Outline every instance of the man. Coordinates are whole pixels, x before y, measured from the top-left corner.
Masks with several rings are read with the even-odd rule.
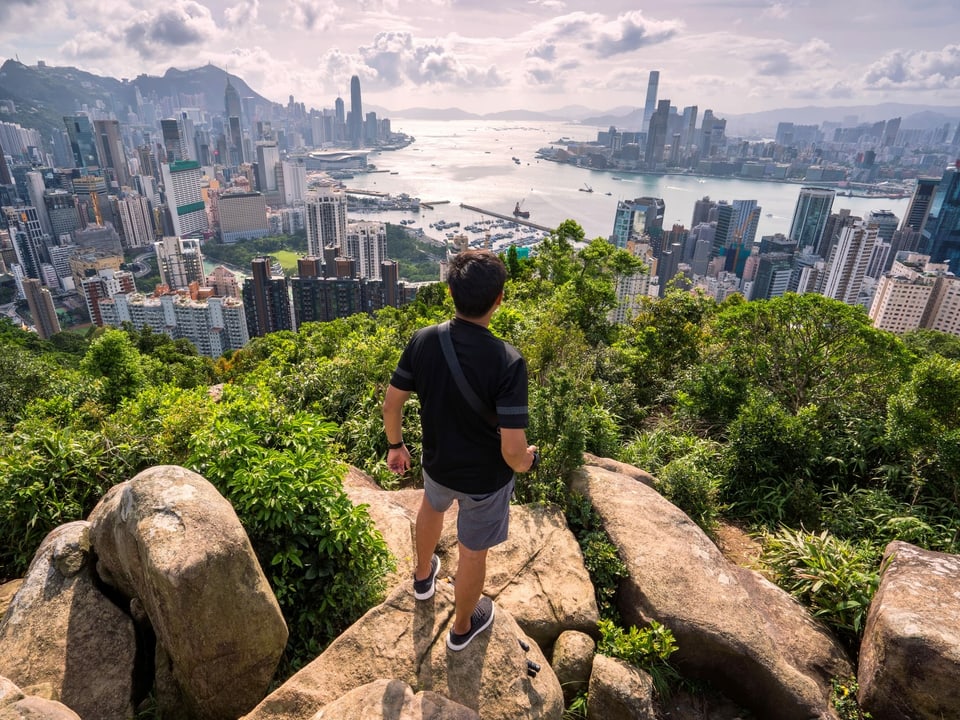
[[[411,458],[402,438],[402,408],[413,391],[420,399],[424,495],[416,522],[416,566],[414,574],[414,596],[421,601],[433,596],[440,563],[435,551],[442,530],[444,514],[455,499],[458,503],[457,525],[459,558],[455,584],[455,619],[446,641],[449,649],[459,652],[491,625],[494,615],[493,601],[482,595],[488,549],[507,539],[510,503],[514,485],[514,473],[534,470],[540,458],[535,446],[527,445],[525,430],[528,420],[526,362],[513,346],[495,337],[488,328],[492,316],[502,302],[506,269],[499,257],[488,251],[465,251],[450,260],[447,283],[457,312],[449,325],[449,335],[465,381],[487,411],[483,415],[471,407],[445,357],[440,338],[441,326],[432,326],[416,331],[403,353],[385,394],[383,416],[388,446],[387,465],[395,474],[409,470]]]

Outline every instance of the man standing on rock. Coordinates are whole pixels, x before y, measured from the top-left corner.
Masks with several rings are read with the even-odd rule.
[[[446,641],[449,650],[460,651],[493,622],[494,606],[491,599],[482,595],[488,549],[504,541],[508,534],[509,504],[514,489],[514,473],[533,470],[540,461],[536,446],[527,445],[525,430],[528,422],[526,361],[513,346],[495,337],[488,328],[492,316],[502,302],[507,271],[500,257],[488,251],[462,251],[450,261],[447,282],[456,310],[453,321],[417,330],[404,351],[384,396],[383,417],[388,446],[387,465],[398,475],[408,471],[412,458],[402,439],[402,407],[413,391],[420,399],[424,495],[416,522],[417,564],[414,573],[414,595],[419,601],[432,598],[441,563],[435,552],[442,531],[444,514],[456,499],[459,560],[455,585],[455,619]]]

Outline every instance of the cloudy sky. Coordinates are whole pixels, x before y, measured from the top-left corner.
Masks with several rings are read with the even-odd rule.
[[[394,111],[419,106],[489,112],[523,107],[543,111],[577,104],[600,110],[643,105],[649,70],[660,70],[660,95],[679,107],[694,104],[726,114],[808,105],[850,105],[897,101],[960,106],[960,9],[957,0],[679,0],[642,3],[632,0],[233,0],[0,0],[0,58],[16,57],[27,64],[71,65],[91,72],[131,78],[140,73],[161,74],[170,66],[184,69],[212,62],[242,77],[261,95],[284,104],[290,93],[309,107],[330,107],[338,94],[348,98],[350,75],[360,77],[365,101]]]

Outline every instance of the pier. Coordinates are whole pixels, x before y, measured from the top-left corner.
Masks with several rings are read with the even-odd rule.
[[[421,207],[425,207],[429,209],[434,209],[434,206],[439,205],[445,204],[449,204],[450,200],[440,200],[436,201],[421,201],[420,204]]]
[[[522,218],[516,217],[512,215],[504,214],[461,203],[460,206],[461,208],[500,219],[507,220],[528,227],[545,232],[552,232],[554,228],[543,226]]]

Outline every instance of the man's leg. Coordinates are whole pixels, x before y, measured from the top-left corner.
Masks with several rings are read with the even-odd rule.
[[[415,542],[417,557],[415,572],[415,579],[423,580],[431,574],[431,561],[442,532],[444,513],[436,511],[427,499],[425,492],[416,520]]]
[[[471,627],[471,616],[481,596],[485,579],[485,573],[487,550],[473,551],[459,543],[459,559],[454,590],[455,594],[455,617],[453,631],[461,635],[467,633]]]

